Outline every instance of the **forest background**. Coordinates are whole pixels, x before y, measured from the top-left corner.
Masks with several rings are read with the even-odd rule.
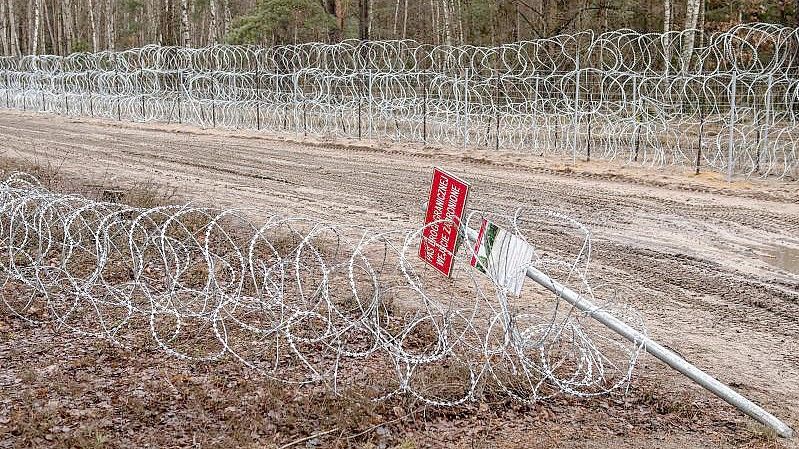
[[[0,47],[4,55],[47,54],[65,54],[84,51],[118,50],[151,44],[192,46],[199,47],[223,43],[270,45],[313,41],[336,42],[347,39],[379,40],[392,39],[413,39],[423,43],[493,45],[585,30],[600,32],[619,29],[631,29],[641,32],[662,32],[697,29],[695,39],[700,45],[707,34],[744,22],[767,22],[796,27],[799,19],[796,13],[799,1],[777,0],[686,0],[682,2],[670,0],[456,0],[0,0]]]

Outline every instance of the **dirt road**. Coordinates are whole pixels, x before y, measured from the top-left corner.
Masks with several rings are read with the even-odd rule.
[[[630,300],[645,316],[651,337],[679,351],[683,356],[799,428],[799,183],[795,181],[757,180],[728,183],[712,175],[697,176],[602,163],[580,163],[570,166],[529,155],[453,150],[382,144],[369,145],[352,142],[291,141],[293,136],[265,136],[247,132],[211,130],[149,124],[123,124],[3,111],[0,116],[3,156],[59,165],[64,173],[119,185],[148,179],[177,188],[180,194],[202,203],[250,209],[253,215],[300,215],[385,229],[417,227],[421,219],[419,207],[426,197],[432,165],[444,167],[472,183],[471,208],[511,213],[518,207],[540,207],[570,215],[588,226],[593,234],[593,275],[628,285],[636,294]],[[646,355],[637,371],[640,377],[654,379],[668,389],[695,391],[702,397],[709,395]],[[707,444],[702,435],[691,436],[677,431],[674,446]],[[709,401],[712,406],[729,407],[717,400]],[[559,247],[555,238],[548,244]]]

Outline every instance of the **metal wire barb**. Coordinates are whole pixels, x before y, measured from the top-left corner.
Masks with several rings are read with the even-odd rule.
[[[245,212],[184,205],[143,208],[50,192],[28,174],[13,174],[0,183],[0,310],[36,325],[48,324],[86,336],[108,340],[131,350],[154,345],[173,357],[195,361],[235,360],[271,379],[294,384],[320,383],[338,392],[347,386],[373,390],[377,400],[401,394],[438,406],[451,406],[486,397],[510,397],[527,403],[560,394],[589,397],[627,388],[640,348],[598,325],[568,304],[527,284],[521,298],[509,296],[505,288],[468,266],[473,250],[460,248],[454,278],[444,279],[417,259],[420,229],[384,232],[329,224],[306,218],[272,216],[261,222],[252,221]],[[640,316],[618,298],[619,289],[589,284],[590,237],[587,229],[575,221],[544,211],[528,210],[509,217],[489,217],[531,242],[555,231],[568,249],[565,253],[539,248],[532,264],[564,282],[640,330],[644,328]],[[474,212],[468,220],[481,218],[487,214]]]

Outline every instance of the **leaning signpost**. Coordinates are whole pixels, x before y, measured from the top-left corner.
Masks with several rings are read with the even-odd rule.
[[[492,279],[498,280],[491,271],[490,254],[494,257],[507,257],[508,253],[493,252],[492,245],[486,246],[486,232],[491,222],[484,221],[480,232],[465,226],[462,221],[468,188],[466,183],[440,169],[435,167],[430,197],[427,206],[424,231],[422,236],[419,255],[426,262],[445,275],[450,276],[454,263],[454,256],[457,250],[456,241],[459,235],[472,244],[476,245],[471,265],[484,273],[492,275]],[[636,345],[640,345],[649,353],[754,419],[772,429],[781,437],[791,438],[794,432],[788,425],[764,409],[676,354],[625,323],[585,298],[529,264],[528,257],[525,275],[582,312]],[[514,279],[506,277],[501,283],[518,295],[522,286],[512,283]],[[517,257],[526,253],[522,250],[512,253]],[[480,260],[481,253],[485,260]]]

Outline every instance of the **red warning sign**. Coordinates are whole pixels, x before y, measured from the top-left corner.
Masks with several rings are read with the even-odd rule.
[[[454,253],[458,235],[458,230],[462,220],[469,187],[466,183],[451,175],[435,167],[425,220],[425,227],[422,234],[419,255],[422,259],[444,275],[450,276],[454,261]]]

